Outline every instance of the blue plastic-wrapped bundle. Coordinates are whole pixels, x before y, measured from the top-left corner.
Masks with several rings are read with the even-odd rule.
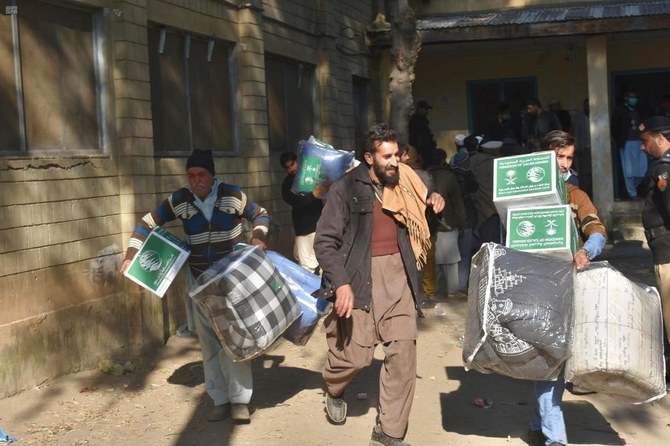
[[[314,298],[311,293],[320,287],[321,278],[317,275],[310,272],[279,254],[268,250],[265,254],[283,278],[295,296],[301,308],[302,312],[301,316],[283,333],[283,337],[288,340],[297,345],[305,345],[313,333],[319,319],[326,314],[330,305],[328,301],[321,299]]]
[[[317,185],[331,183],[341,177],[351,165],[354,158],[354,152],[348,152],[336,149],[329,145],[311,136],[307,141],[300,141],[299,167],[292,186],[293,193],[311,193]]]

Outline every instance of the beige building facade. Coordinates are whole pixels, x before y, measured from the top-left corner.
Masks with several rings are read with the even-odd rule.
[[[312,134],[340,148],[354,150],[357,135],[370,124],[388,116],[389,32],[377,15],[389,2],[366,0],[2,0],[0,6],[0,241],[0,399],[60,375],[94,367],[100,359],[133,359],[151,355],[184,320],[184,279],[180,276],[162,300],[117,274],[122,256],[137,219],[185,182],[185,159],[194,147],[214,150],[218,178],[242,186],[251,198],[269,210],[272,220],[270,248],[289,254],[293,240],[289,207],[281,200],[280,185],[285,175],[277,160],[283,150],[296,150],[298,141]],[[413,95],[434,105],[429,118],[439,145],[453,153],[453,135],[476,130],[475,93],[521,82],[543,101],[560,98],[564,109],[581,109],[583,99],[589,96],[595,203],[605,216],[616,210],[608,120],[620,90],[639,78],[638,87],[661,86],[669,71],[663,56],[670,42],[668,1],[626,2],[515,0],[460,1],[412,0],[424,46],[417,61]],[[179,236],[178,223],[167,227]],[[659,95],[670,92],[668,80]],[[620,8],[612,14],[606,5]]]
[[[289,254],[293,239],[289,208],[282,200],[279,187],[285,175],[278,162],[281,151],[297,149],[298,140],[314,134],[338,147],[353,150],[356,129],[365,128],[373,119],[372,94],[378,68],[365,42],[365,27],[377,15],[369,1],[255,0],[130,0],[126,1],[82,0],[62,1],[23,0],[0,2],[0,184],[0,290],[0,399],[60,375],[95,367],[99,359],[131,360],[151,355],[184,320],[184,281],[180,276],[162,300],[117,274],[121,260],[136,220],[185,182],[185,160],[193,148],[213,149],[219,179],[242,186],[252,199],[267,208],[273,220],[270,248]],[[179,235],[179,223],[167,227]]]

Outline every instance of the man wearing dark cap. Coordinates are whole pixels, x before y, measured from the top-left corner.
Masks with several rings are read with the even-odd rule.
[[[648,171],[645,202],[642,215],[642,221],[649,247],[652,253],[658,289],[661,295],[661,299],[664,323],[666,328],[666,335],[670,342],[670,189],[668,185],[670,178],[670,118],[663,116],[654,116],[643,121],[639,127],[641,143],[641,149],[653,158]]]
[[[427,117],[428,113],[432,108],[426,100],[419,100],[416,105],[414,114],[410,117],[409,126],[409,144],[417,149],[423,161],[425,161],[433,158],[433,153],[437,147],[431,130],[429,121]]]
[[[253,223],[252,244],[265,248],[265,240],[269,224],[269,217],[266,210],[249,199],[239,186],[224,183],[215,178],[215,168],[211,150],[196,149],[186,162],[188,185],[174,192],[157,207],[139,220],[131,237],[121,272],[127,270],[133,257],[154,228],[177,218],[181,220],[186,237],[186,242],[190,249],[188,277],[190,289],[198,276],[228,253],[243,237],[241,218],[247,219]],[[195,324],[202,351],[206,389],[216,405],[207,418],[210,421],[221,421],[230,416],[238,423],[250,423],[248,406],[252,393],[252,374],[250,361],[234,362],[225,352],[210,323],[199,308],[195,306]]]

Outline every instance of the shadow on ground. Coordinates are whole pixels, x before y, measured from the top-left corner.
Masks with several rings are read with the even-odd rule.
[[[526,438],[532,411],[533,400],[531,382],[514,379],[495,374],[487,375],[474,371],[466,371],[460,367],[447,367],[446,371],[449,381],[459,381],[460,385],[456,391],[441,394],[440,399],[442,414],[442,426],[445,431],[466,435],[496,438]],[[563,401],[563,407],[570,444],[624,445],[626,443],[591,403],[584,401]],[[489,408],[478,407],[474,402],[476,398],[483,398],[492,404]]]

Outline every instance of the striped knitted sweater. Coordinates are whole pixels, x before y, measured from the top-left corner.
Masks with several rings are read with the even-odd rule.
[[[269,227],[269,216],[264,208],[249,200],[246,195],[239,186],[217,182],[214,186],[217,190],[217,197],[210,222],[196,205],[193,193],[187,188],[181,188],[166,199],[155,209],[143,216],[137,224],[131,237],[125,259],[132,259],[153,228],[179,218],[182,222],[187,244],[191,251],[188,261],[195,278],[221,258],[243,239],[242,218],[250,220],[253,224],[253,237],[264,241]]]

